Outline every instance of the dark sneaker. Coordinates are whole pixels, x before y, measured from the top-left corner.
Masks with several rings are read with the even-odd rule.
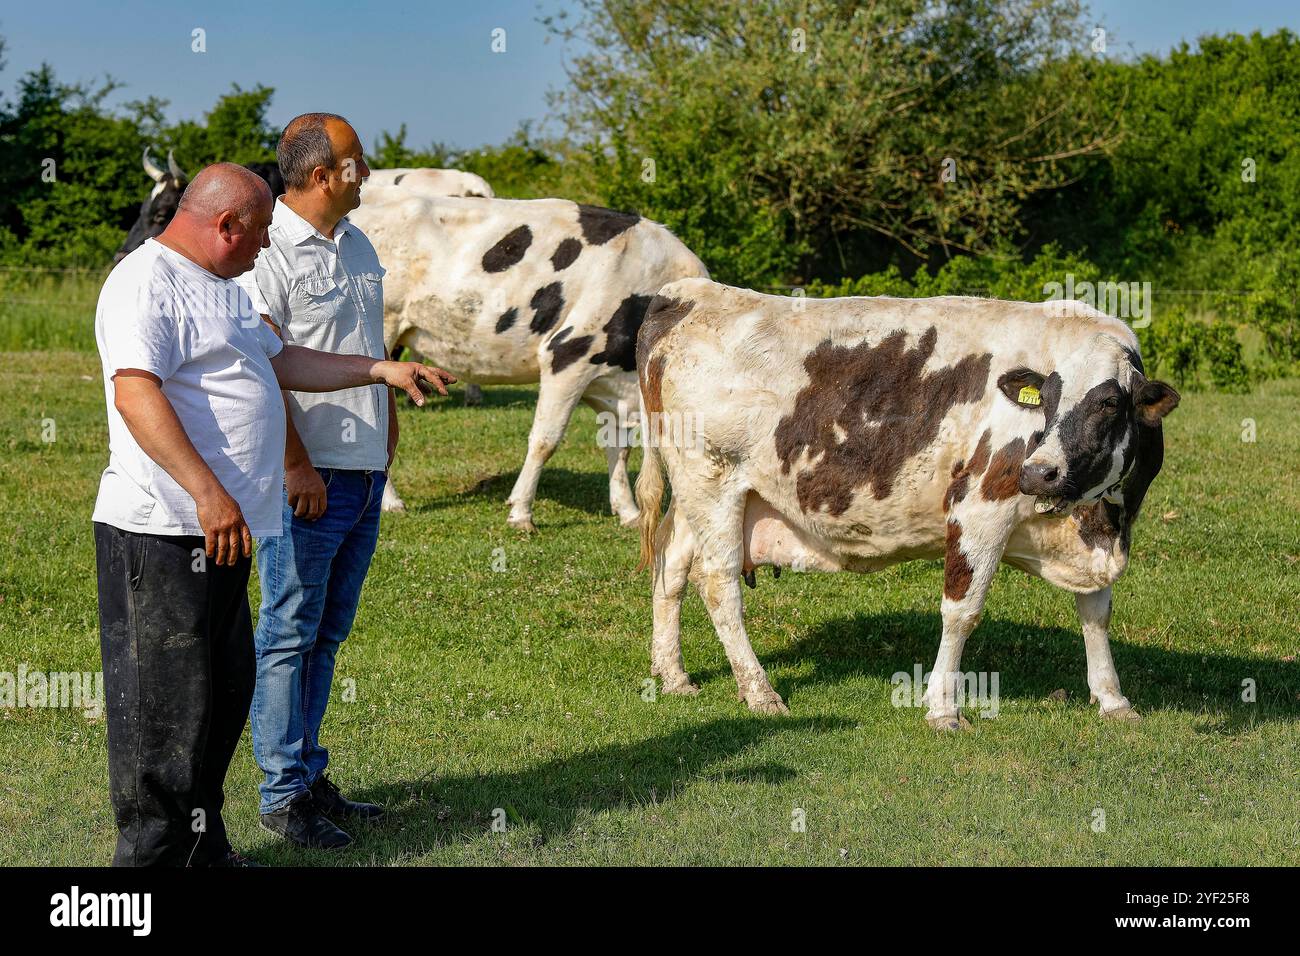
[[[310,787],[310,792],[319,809],[332,818],[337,819],[350,817],[368,821],[374,821],[382,818],[384,814],[382,808],[374,804],[351,801],[344,797],[336,786],[322,773]]]
[[[316,804],[310,793],[305,793],[300,797],[296,798],[281,810],[260,814],[259,821],[261,827],[299,846],[317,849],[339,849],[352,844],[352,838],[328,819]]]
[[[211,866],[217,868],[261,868],[262,865],[240,854],[232,849],[227,852],[226,855],[214,861]]]

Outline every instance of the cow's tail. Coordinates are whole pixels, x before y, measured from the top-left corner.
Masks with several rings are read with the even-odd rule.
[[[640,571],[650,567],[654,559],[655,540],[662,516],[661,509],[664,490],[663,463],[656,443],[653,439],[642,397],[641,410],[642,463],[635,487],[635,495],[639,510],[640,554],[636,570]]]

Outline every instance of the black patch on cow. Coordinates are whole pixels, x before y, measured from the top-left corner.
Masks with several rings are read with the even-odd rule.
[[[959,601],[965,597],[973,578],[973,568],[960,546],[962,529],[960,523],[949,521],[946,525],[945,565],[944,596],[950,600]]]
[[[395,177],[393,181],[393,185],[398,185],[405,178],[407,174],[403,173]]]
[[[495,332],[499,334],[507,331],[513,326],[518,316],[518,309],[513,307],[500,316],[496,323]]]
[[[551,261],[555,271],[562,271],[572,264],[578,257],[582,249],[582,242],[575,238],[566,238],[558,246],[552,256]]]
[[[507,234],[482,256],[482,267],[486,273],[496,273],[504,271],[521,261],[532,242],[532,232],[528,225],[521,225]]]
[[[1096,384],[1062,417],[1056,426],[1067,461],[1065,484],[1061,494],[1073,501],[1100,484],[1112,470],[1114,449],[1135,426],[1135,415],[1130,394],[1116,379],[1109,379]],[[1130,442],[1125,451],[1126,465],[1135,453],[1135,442]]]
[[[1104,500],[1078,507],[1074,513],[1080,537],[1089,548],[1101,547],[1110,550],[1117,539],[1121,542],[1122,549],[1126,554],[1131,544],[1131,530],[1150,485],[1161,469],[1164,456],[1163,431],[1161,425],[1149,426],[1135,423],[1131,445],[1135,450],[1132,466],[1121,483],[1122,506]]]
[[[1122,347],[1131,364],[1136,368],[1139,373],[1145,375],[1145,369],[1141,358],[1138,351],[1126,345]]]
[[[779,423],[775,433],[776,451],[786,474],[806,450],[812,462],[798,475],[797,494],[804,512],[826,511],[837,516],[848,510],[858,489],[869,486],[875,499],[887,498],[904,463],[934,441],[944,418],[955,404],[975,402],[985,394],[992,354],[968,355],[952,366],[926,371],[925,366],[935,350],[938,332],[932,325],[909,350],[905,330],[896,330],[874,345],[840,346],[827,338],[803,360],[810,382],[797,394],[792,412]],[[836,425],[847,436],[837,442]]]
[[[1063,383],[1059,373],[1053,371],[1045,380],[1040,390],[1041,408],[1045,417],[1044,433],[1051,427],[1055,420],[1061,398]]]
[[[570,341],[568,337],[573,330],[572,327],[566,327],[552,337],[546,346],[554,355],[552,367],[553,374],[558,373],[584,356],[587,352],[595,338],[593,335],[582,336]]]
[[[543,334],[550,330],[558,322],[564,303],[562,292],[562,283],[554,282],[537,290],[530,303],[535,312],[530,324],[530,332],[537,334]]]
[[[602,245],[636,225],[640,219],[639,215],[614,211],[604,208],[578,203],[579,217],[579,224],[585,240],[592,245]]]
[[[636,369],[636,346],[638,334],[644,320],[652,296],[633,294],[624,299],[609,321],[603,327],[606,337],[603,350],[591,356],[591,364],[604,364],[621,367],[625,371]]]

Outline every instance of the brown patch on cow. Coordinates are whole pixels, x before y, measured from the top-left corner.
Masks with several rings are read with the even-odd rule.
[[[1019,495],[1019,474],[1026,455],[1026,444],[1023,437],[1017,437],[994,454],[981,484],[981,491],[984,498],[990,501],[1003,500]]]
[[[667,358],[661,354],[654,357],[642,371],[641,384],[646,410],[650,412],[659,412],[663,410],[661,394],[662,377]]]
[[[963,599],[967,593],[973,577],[973,569],[967,557],[961,550],[961,525],[950,520],[946,527],[946,538],[944,595],[951,600],[958,601]]]
[[[532,242],[532,232],[528,225],[522,225],[508,233],[489,249],[482,257],[482,267],[486,273],[496,273],[504,271],[521,261]]]
[[[669,332],[693,309],[695,304],[693,300],[679,300],[655,295],[646,309],[636,338],[636,356],[638,364],[645,363],[661,338]]]
[[[810,382],[797,394],[792,412],[778,424],[775,435],[776,449],[786,474],[806,450],[813,463],[799,474],[797,492],[801,507],[806,513],[825,509],[833,516],[848,510],[857,491],[869,485],[875,499],[886,499],[903,464],[934,441],[944,417],[955,404],[973,402],[984,396],[992,354],[967,355],[954,365],[926,372],[925,364],[934,353],[938,331],[931,326],[909,350],[906,331],[896,330],[874,345],[840,346],[828,339],[819,344],[803,361]],[[846,437],[837,441],[837,427]]]
[[[1123,507],[1106,501],[1098,501],[1091,504],[1076,508],[1072,516],[1077,524],[1080,538],[1089,549],[1102,548],[1108,551],[1112,550],[1114,542],[1118,539],[1123,541],[1124,550],[1127,550],[1129,541],[1129,525]]]
[[[970,479],[978,477],[989,464],[991,448],[991,430],[985,429],[968,464],[959,460],[952,469],[952,480],[945,495],[943,507],[946,513],[955,504],[961,502],[966,496]]]

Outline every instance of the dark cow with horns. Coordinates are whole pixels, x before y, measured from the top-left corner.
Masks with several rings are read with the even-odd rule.
[[[115,265],[147,240],[161,234],[174,216],[182,194],[190,178],[178,165],[172,151],[168,151],[166,171],[162,170],[151,161],[149,148],[145,147],[141,161],[145,172],[156,184],[141,206],[140,213],[119,250],[113,255]],[[273,196],[283,195],[285,188],[277,163],[251,163],[244,165],[269,183]]]
[[[752,584],[755,565],[864,573],[913,558],[944,558],[941,644],[925,696],[928,723],[943,730],[961,727],[958,692],[963,644],[980,617],[990,582],[1000,560],[1074,593],[1083,628],[1090,691],[1104,717],[1137,716],[1122,693],[1110,652],[1111,586],[1127,566],[1132,524],[1163,459],[1162,420],[1180,401],[1171,386],[1145,378],[1136,338],[1123,322],[1075,302],[1017,303],[972,298],[791,300],[695,279],[671,283],[653,301],[639,335],[637,357],[647,454],[636,492],[642,515],[642,564],[653,568],[652,670],[671,694],[696,692],[681,660],[679,611],[687,575],[694,578],[731,664],[742,697],[755,712],[787,712],[750,646],[742,618],[741,578]],[[668,513],[661,520],[662,462],[674,490]]]

